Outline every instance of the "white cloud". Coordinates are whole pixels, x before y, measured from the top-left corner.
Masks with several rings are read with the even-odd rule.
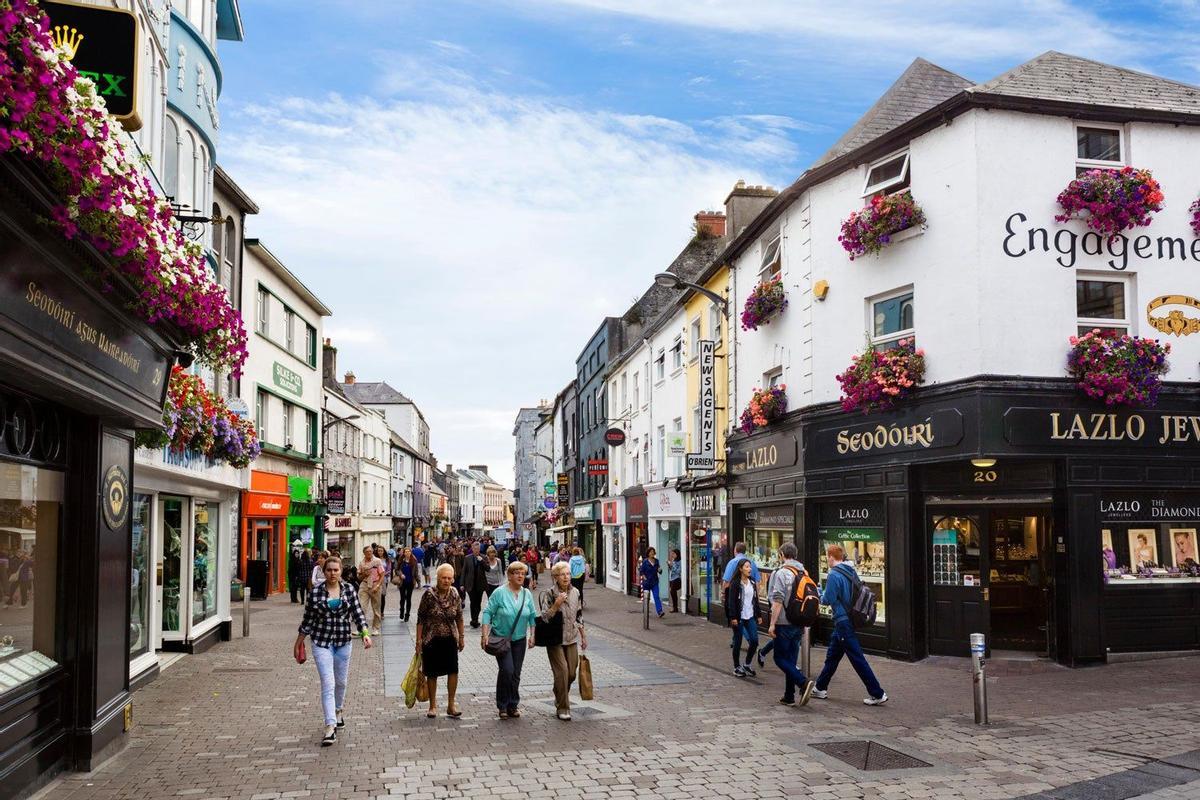
[[[443,464],[488,463],[497,476],[510,483],[513,448],[511,429],[517,408],[555,395],[574,375],[574,359],[603,316],[624,313],[622,298],[639,295],[687,241],[694,212],[719,205],[735,180],[764,181],[752,164],[732,165],[723,159],[745,147],[755,158],[788,162],[796,156],[780,132],[793,122],[783,118],[744,117],[691,126],[659,117],[583,110],[554,100],[491,91],[454,70],[401,60],[381,80],[391,95],[296,98],[229,110],[222,162],[264,209],[249,225],[334,310],[327,329],[339,349],[339,370],[353,370],[360,380],[386,380],[418,402],[431,426],[433,450]],[[424,84],[421,93],[405,92],[416,80]]]

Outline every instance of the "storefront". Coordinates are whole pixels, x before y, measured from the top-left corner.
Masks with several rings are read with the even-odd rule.
[[[627,568],[625,578],[625,589],[628,594],[635,596],[639,595],[639,584],[638,571],[641,561],[650,545],[648,529],[649,522],[647,494],[643,487],[639,486],[623,491],[623,497],[625,504],[625,541],[624,546]]]
[[[358,514],[343,514],[335,515],[331,514],[326,520],[326,533],[325,550],[336,549],[345,558],[354,558],[356,543],[360,534],[359,529],[360,522]],[[419,534],[414,534],[414,542],[420,542]]]
[[[603,583],[605,579],[605,573],[600,555],[596,551],[596,543],[599,538],[599,523],[597,513],[597,502],[589,502],[574,505],[573,514],[575,521],[575,527],[573,543],[582,549],[586,561],[597,583]],[[563,541],[570,541],[565,536]]]
[[[687,613],[694,615],[708,616],[713,604],[720,604],[721,574],[715,573],[715,564],[711,554],[717,551],[727,552],[729,548],[727,527],[725,523],[726,503],[726,492],[723,488],[705,491],[690,491],[684,496],[689,515],[686,525],[688,531],[687,551],[684,555],[684,572],[683,579]]]
[[[248,470],[236,469],[191,452],[176,452],[166,449],[135,449],[133,515],[131,630],[131,678],[136,684],[148,670],[157,669],[157,650],[201,652],[220,640],[229,640],[231,624],[229,592],[219,588],[228,587],[236,569],[233,536],[238,527],[240,493],[247,488]]]
[[[287,591],[286,574],[289,549],[288,526],[291,499],[287,475],[251,469],[249,490],[243,494],[241,525],[241,575],[255,597],[261,598],[275,592]]]
[[[624,498],[619,496],[601,499],[601,517],[603,533],[603,546],[607,555],[606,561],[607,571],[605,578],[607,588],[620,592],[625,590],[624,570],[629,568],[622,555],[624,549],[625,531]]]
[[[24,795],[62,769],[90,770],[122,747],[133,709],[129,671],[131,651],[148,647],[149,639],[131,636],[131,553],[134,486],[133,429],[161,426],[167,380],[177,347],[124,310],[136,294],[100,254],[78,241],[69,242],[45,223],[58,200],[36,173],[10,155],[0,156],[0,548],[7,556],[13,603],[0,605],[0,780],[5,796]],[[103,293],[82,277],[90,272],[111,281],[111,290]],[[149,557],[136,575],[140,587],[146,585]],[[137,544],[147,539],[143,526]]]
[[[678,550],[682,556],[684,549],[684,533],[686,522],[686,516],[683,498],[676,486],[647,490],[647,503],[649,518],[649,546],[654,547],[662,570],[660,578],[660,590],[665,604],[669,595],[669,583],[667,563],[670,552]],[[681,604],[686,599],[686,583],[681,589]]]

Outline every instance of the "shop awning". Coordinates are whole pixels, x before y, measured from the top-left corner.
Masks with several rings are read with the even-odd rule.
[[[565,525],[548,528],[546,532],[556,532],[566,530],[574,529],[576,525],[572,524],[568,524],[570,525]]]

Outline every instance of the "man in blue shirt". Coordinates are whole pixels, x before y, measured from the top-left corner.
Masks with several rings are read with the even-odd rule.
[[[745,542],[736,542],[734,549],[735,556],[727,563],[723,574],[722,582],[722,597],[724,591],[732,580],[737,570],[739,562],[748,558],[746,554],[747,546]],[[756,564],[752,562],[751,567],[751,579],[757,583],[760,579],[760,574]]]
[[[825,665],[816,681],[812,696],[822,700],[828,697],[828,687],[843,655],[847,656],[867,690],[869,696],[862,701],[868,705],[882,705],[889,698],[878,681],[866,659],[849,616],[849,609],[854,585],[860,580],[853,566],[844,562],[845,552],[841,546],[834,544],[827,547],[826,551],[829,568],[825,589],[822,595],[822,602],[831,608],[834,620],[834,629],[827,648]]]

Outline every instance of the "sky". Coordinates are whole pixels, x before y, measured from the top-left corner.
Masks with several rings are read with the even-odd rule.
[[[385,381],[415,400],[431,426],[431,447],[441,465],[486,464],[500,482],[513,486],[514,423],[518,408],[551,399],[574,378],[576,356],[605,316],[620,316],[687,242],[694,213],[720,207],[736,180],[784,188],[872,104],[917,56],[981,83],[1051,48],[1200,85],[1200,0],[1125,2],[805,2],[789,0],[241,0],[245,42],[222,42],[221,132],[216,158],[262,209],[247,226],[334,311],[324,328],[338,350],[338,366],[364,381]]]

